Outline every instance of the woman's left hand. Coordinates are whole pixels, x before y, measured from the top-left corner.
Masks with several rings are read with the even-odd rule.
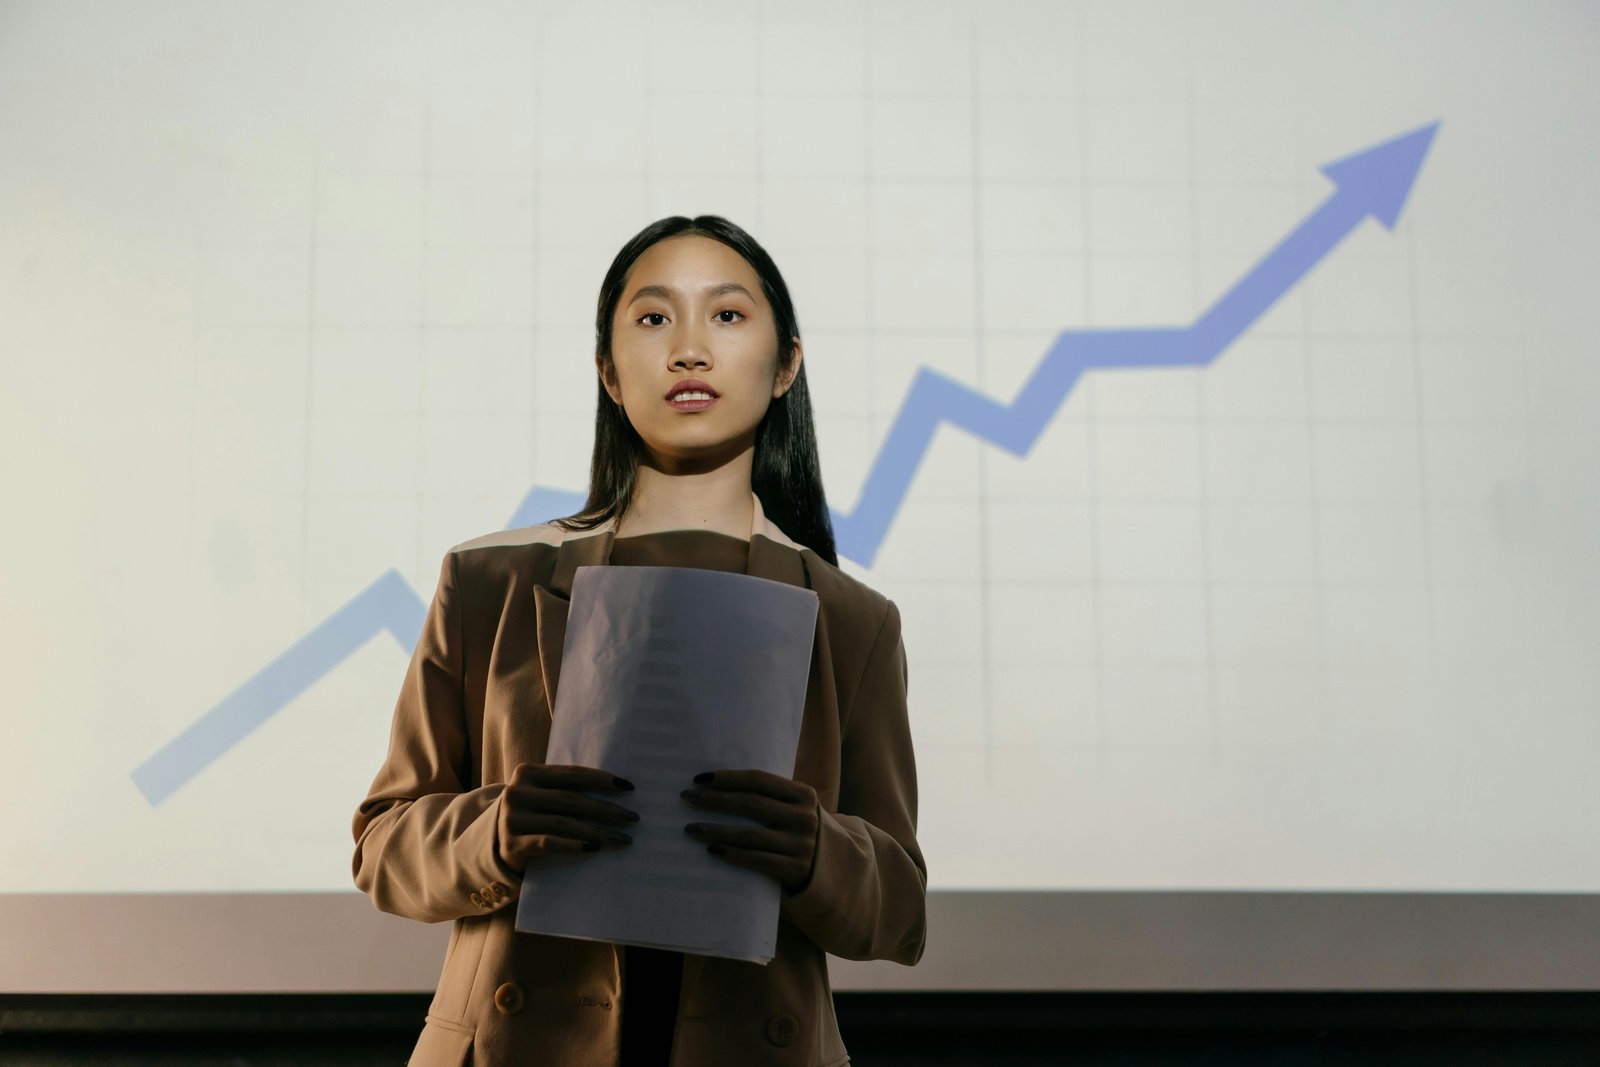
[[[718,770],[695,776],[696,785],[680,794],[692,805],[706,810],[747,817],[762,823],[761,827],[709,822],[688,823],[684,830],[707,845],[709,852],[737,865],[765,873],[777,879],[788,894],[804,889],[811,879],[819,827],[816,790],[805,783],[760,770]]]

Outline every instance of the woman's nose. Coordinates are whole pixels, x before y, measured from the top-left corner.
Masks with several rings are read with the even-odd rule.
[[[708,350],[697,343],[686,343],[678,348],[672,355],[671,364],[674,368],[708,368],[711,364],[711,360]]]

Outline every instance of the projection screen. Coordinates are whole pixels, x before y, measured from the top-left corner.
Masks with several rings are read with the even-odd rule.
[[[795,295],[842,568],[895,600],[903,616],[930,898],[929,952],[919,967],[833,962],[836,989],[1593,988],[1600,984],[1600,561],[1597,557],[1600,222],[1600,13],[1584,3],[355,3],[0,3],[0,431],[6,732],[0,747],[0,992],[428,990],[449,931],[379,914],[351,885],[351,818],[382,758],[398,688],[444,552],[473,536],[570,512],[588,482],[596,292],[626,238],[663,215],[722,214],[769,249]]]

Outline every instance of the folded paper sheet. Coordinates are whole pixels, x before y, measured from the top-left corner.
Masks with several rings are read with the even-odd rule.
[[[679,796],[697,774],[708,770],[753,768],[793,776],[819,600],[811,590],[745,575],[681,567],[589,566],[575,574],[546,762],[600,767],[633,781],[636,792],[606,795],[639,812],[640,822],[623,827],[635,840],[631,846],[536,860],[526,870],[515,925],[521,931],[649,946],[767,963],[775,950],[781,887],[771,878],[713,856],[682,828],[689,822],[749,822],[690,806]]]

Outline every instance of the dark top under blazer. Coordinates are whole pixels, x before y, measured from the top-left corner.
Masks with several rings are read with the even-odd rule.
[[[530,1055],[572,1067],[613,1067],[617,1060],[621,986],[617,945],[514,932],[518,878],[495,858],[495,827],[502,786],[518,762],[543,762],[560,666],[571,583],[576,567],[608,563],[614,528],[609,524],[576,533],[548,524],[487,535],[449,550],[397,703],[388,755],[354,817],[354,881],[382,910],[428,922],[454,922],[441,977],[411,1063],[418,1066],[515,1063]],[[916,838],[917,786],[906,700],[907,670],[898,610],[891,601],[796,543],[769,522],[754,495],[748,574],[812,589],[819,594],[819,611],[794,776],[817,790],[820,825],[813,878],[801,892],[782,896],[776,954],[769,965],[685,955],[673,1067],[767,1064],[831,1067],[849,1062],[835,1020],[824,954],[915,964],[925,948],[926,868]]]

